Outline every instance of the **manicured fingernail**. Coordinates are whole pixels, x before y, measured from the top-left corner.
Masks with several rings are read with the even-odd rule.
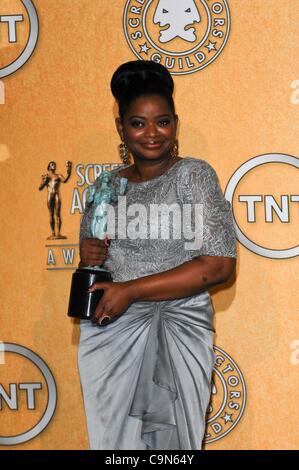
[[[110,320],[110,317],[106,316],[102,318],[100,322],[100,326],[101,324],[102,326],[108,324]]]

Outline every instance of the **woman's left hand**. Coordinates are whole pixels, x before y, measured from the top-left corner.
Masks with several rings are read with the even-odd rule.
[[[94,284],[87,290],[90,292],[94,292],[97,290],[103,289],[104,291],[103,295],[100,300],[96,308],[95,314],[92,320],[93,323],[101,324],[105,324],[105,318],[105,317],[109,317],[106,321],[108,323],[109,318],[111,319],[124,313],[131,304],[133,303],[134,299],[131,286],[129,282],[99,282]]]

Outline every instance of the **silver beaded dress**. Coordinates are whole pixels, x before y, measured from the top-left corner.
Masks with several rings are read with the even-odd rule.
[[[81,333],[78,354],[78,361],[91,449],[114,450],[196,450],[201,449],[205,428],[205,417],[211,394],[211,377],[215,359],[213,348],[214,329],[213,324],[214,313],[209,293],[205,290],[195,295],[174,300],[135,302],[114,322],[104,327],[99,327],[86,320],[80,322]],[[128,182],[126,193],[126,207],[137,208],[141,205],[147,209],[138,213],[138,228],[132,218],[123,219],[116,214],[115,238],[110,240],[109,255],[105,265],[112,275],[114,282],[130,280],[169,270],[200,255],[236,257],[236,240],[230,204],[223,196],[216,173],[208,163],[200,159],[185,157],[174,164],[167,172],[149,181],[138,183]],[[152,220],[149,216],[152,204],[177,205],[182,208],[186,205],[202,207],[203,230],[201,247],[196,249],[187,244],[190,240],[190,230],[195,227],[192,217],[188,231],[183,223],[180,236],[153,238],[149,235]],[[90,236],[90,225],[93,208],[87,207],[81,221],[80,240]],[[117,186],[120,168],[111,171],[112,180]],[[169,229],[173,228],[175,218],[168,217]],[[128,235],[132,222],[135,228],[134,237]],[[138,229],[143,236],[137,237]],[[158,220],[162,224],[162,215]],[[147,228],[148,237],[144,237]]]

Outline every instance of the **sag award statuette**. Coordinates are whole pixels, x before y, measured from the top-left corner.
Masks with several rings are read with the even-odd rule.
[[[98,290],[91,293],[87,290],[96,282],[103,282],[112,281],[111,274],[102,266],[87,266],[89,267],[78,268],[72,277],[72,280],[68,312],[68,316],[83,319],[91,319],[95,312],[96,307],[103,294],[103,290]],[[98,188],[94,185],[89,187],[87,198],[87,204],[93,205],[93,214],[90,227],[92,236],[99,239],[104,240],[106,236],[107,229],[108,213],[109,204],[113,202],[117,203],[118,197],[124,195],[127,183],[127,178],[119,178],[119,186],[115,187],[111,186],[111,176],[109,172],[102,172],[100,178],[100,184]]]

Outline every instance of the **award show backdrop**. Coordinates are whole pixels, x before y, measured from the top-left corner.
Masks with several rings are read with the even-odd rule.
[[[102,171],[117,167],[120,163],[118,149],[119,139],[113,122],[117,112],[109,87],[112,74],[121,63],[139,58],[160,61],[173,75],[176,87],[175,100],[180,121],[179,136],[180,155],[205,159],[215,168],[225,195],[232,205],[238,239],[237,275],[223,289],[212,289],[216,328],[215,349],[217,357],[204,449],[297,449],[299,436],[298,424],[299,352],[298,247],[299,199],[298,180],[299,68],[298,0],[127,0],[0,0],[0,146],[1,230],[0,398],[0,449],[89,449],[77,366],[78,322],[67,317],[71,276],[78,264],[78,234],[87,188]],[[56,214],[51,205],[54,200],[56,204]]]

